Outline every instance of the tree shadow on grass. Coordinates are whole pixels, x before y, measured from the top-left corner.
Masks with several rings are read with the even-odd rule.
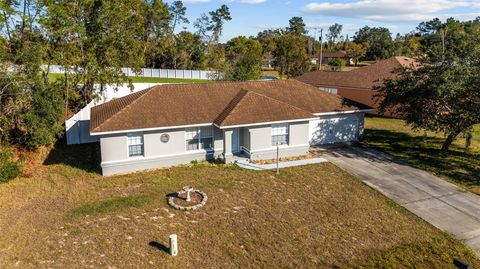
[[[100,169],[99,164],[101,159],[100,154],[100,148],[99,143],[94,143],[75,145],[67,145],[65,139],[59,139],[55,144],[53,149],[49,153],[43,164],[46,165],[62,164],[83,170],[87,172],[94,173],[100,173]]]
[[[170,254],[170,252],[169,248],[164,245],[160,243],[155,241],[151,241],[150,243],[149,241],[149,245],[155,248],[168,254]]]
[[[449,152],[442,152],[440,149],[444,140],[440,138],[430,137],[424,138],[420,136],[410,136],[404,133],[381,130],[366,129],[365,132],[365,137],[364,141],[391,154],[396,157],[422,169],[430,171],[449,178],[453,181],[463,184],[480,186],[480,153],[467,151],[467,150],[452,146]]]

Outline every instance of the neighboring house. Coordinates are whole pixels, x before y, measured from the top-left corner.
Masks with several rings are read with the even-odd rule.
[[[109,175],[187,163],[192,161],[218,158],[227,163],[232,162],[241,156],[254,160],[275,158],[277,142],[279,144],[281,157],[305,155],[312,144],[325,144],[358,140],[363,132],[364,111],[354,107],[342,105],[342,98],[295,80],[278,80],[270,81],[230,82],[202,84],[181,84],[156,86],[91,108],[90,135],[99,137],[101,150],[101,167],[104,175]]]
[[[340,50],[341,51],[329,52],[323,52],[322,55],[322,64],[329,64],[331,60],[336,59],[340,59],[344,60],[346,65],[350,65],[353,64],[351,58],[352,57],[349,57],[346,51]],[[315,59],[315,64],[317,64],[316,57]]]
[[[354,102],[358,107],[365,109],[375,109],[374,114],[378,114],[378,105],[374,97],[376,93],[375,87],[382,85],[384,80],[395,77],[394,70],[398,68],[407,67],[417,65],[414,59],[398,56],[377,62],[371,65],[355,69],[351,71],[344,72],[322,71],[318,71],[310,72],[296,78],[298,80],[316,87],[330,93],[334,93]]]
[[[270,55],[266,55],[263,60],[262,63],[262,68],[265,69],[270,69],[274,68],[275,60],[275,58],[274,57]]]

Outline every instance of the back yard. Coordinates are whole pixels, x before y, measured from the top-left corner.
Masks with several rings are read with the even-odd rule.
[[[421,220],[330,163],[285,169],[277,176],[271,171],[258,172],[245,170],[232,166],[207,163],[113,177],[100,177],[95,164],[98,160],[96,145],[65,147],[59,143],[53,152],[45,152],[46,158],[31,162],[22,176],[0,187],[0,268],[37,268],[108,267],[125,268],[154,266],[159,268],[198,267],[205,268],[274,267],[410,267],[419,266],[423,268],[452,267],[452,257],[460,257],[480,267],[480,263],[466,246]],[[205,208],[192,212],[175,211],[166,205],[165,196],[186,185],[191,185],[204,191],[210,196]],[[168,234],[178,233],[180,253],[178,257],[172,258],[167,254]]]
[[[448,153],[444,153],[440,151],[441,145],[445,139],[442,134],[428,132],[425,138],[424,133],[414,131],[401,120],[374,117],[370,117],[365,119],[365,140],[368,144],[373,145],[413,165],[442,177],[475,193],[480,194],[480,126],[475,126],[471,145],[469,149],[465,149],[465,139],[461,137],[455,141]]]

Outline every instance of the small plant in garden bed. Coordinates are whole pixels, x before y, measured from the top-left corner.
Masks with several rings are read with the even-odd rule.
[[[283,162],[300,160],[316,158],[320,156],[318,153],[311,151],[309,153],[304,155],[291,157],[285,157],[279,158],[279,162]],[[252,161],[252,163],[257,164],[271,164],[276,163],[277,160],[275,159],[269,159],[267,160],[256,160]]]

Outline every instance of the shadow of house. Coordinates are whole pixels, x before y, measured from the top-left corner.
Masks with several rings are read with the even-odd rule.
[[[49,153],[47,157],[42,164],[46,165],[50,165],[61,164],[76,168],[92,173],[96,173],[100,174],[100,169],[99,164],[101,159],[100,154],[100,147],[99,143],[94,143],[74,145],[67,145],[65,139],[58,139],[53,148]]]

